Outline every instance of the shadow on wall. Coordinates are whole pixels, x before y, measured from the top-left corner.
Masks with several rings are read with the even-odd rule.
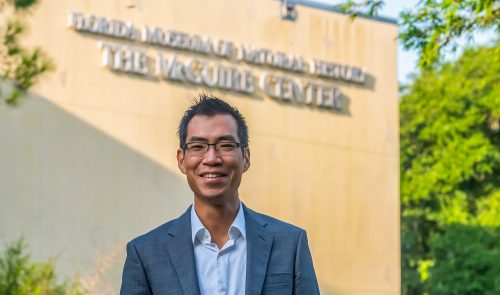
[[[184,178],[149,159],[136,151],[69,113],[42,97],[32,94],[13,109],[0,102],[0,222],[0,244],[11,241],[23,236],[30,245],[35,259],[54,258],[58,268],[68,276],[79,272],[81,277],[91,281],[103,269],[111,275],[105,275],[112,281],[111,285],[118,286],[125,254],[123,250],[125,242],[182,213],[192,201],[191,193]],[[158,138],[166,135],[158,133]]]

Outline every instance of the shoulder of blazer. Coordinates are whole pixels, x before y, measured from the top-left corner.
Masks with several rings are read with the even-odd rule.
[[[253,218],[259,223],[269,232],[275,234],[300,234],[303,229],[291,224],[261,213],[256,212],[250,209],[244,205],[245,218]]]
[[[158,242],[163,241],[169,237],[174,235],[185,227],[185,226],[190,225],[190,214],[191,206],[189,206],[187,210],[181,216],[176,219],[171,220],[142,235],[138,236],[129,242],[139,248],[141,245],[145,245]]]

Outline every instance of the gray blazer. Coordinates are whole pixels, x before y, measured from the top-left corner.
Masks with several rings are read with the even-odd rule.
[[[299,228],[276,219],[253,211],[244,206],[244,212],[246,224],[247,244],[246,295],[270,294],[277,295],[282,294],[313,295],[320,294],[305,231]],[[165,295],[169,294],[200,295],[191,233],[190,208],[178,218],[162,225],[148,233],[130,241],[127,245],[127,256],[123,271],[120,295],[145,294]]]

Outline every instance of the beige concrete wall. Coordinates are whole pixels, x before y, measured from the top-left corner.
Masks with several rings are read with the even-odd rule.
[[[281,20],[279,1],[196,0],[174,1],[70,1],[45,0],[33,11],[27,43],[40,45],[53,59],[58,68],[45,76],[26,99],[15,109],[0,104],[0,241],[7,241],[24,234],[37,258],[56,257],[61,268],[69,274],[79,271],[86,284],[112,293],[116,290],[124,257],[123,246],[125,241],[183,212],[192,200],[192,194],[176,166],[175,153],[178,143],[175,134],[178,121],[191,99],[203,90],[223,98],[240,109],[250,124],[252,166],[244,177],[240,192],[242,200],[250,207],[298,225],[307,230],[323,294],[398,294],[400,286],[399,253],[399,192],[398,115],[396,71],[396,25],[359,18],[354,22],[337,13],[299,6],[297,21]],[[132,21],[136,26],[153,25],[168,29],[241,43],[366,68],[371,79],[364,85],[321,79],[315,81],[339,87],[347,104],[346,112],[337,112],[280,102],[267,96],[259,90],[252,96],[182,83],[143,78],[135,75],[114,72],[100,66],[101,52],[95,44],[100,41],[139,45],[133,42],[77,32],[65,26],[69,10]],[[301,80],[302,75],[208,57],[201,57],[247,69],[256,75],[267,71]],[[196,55],[188,52],[139,44],[152,55],[157,51],[185,58]]]

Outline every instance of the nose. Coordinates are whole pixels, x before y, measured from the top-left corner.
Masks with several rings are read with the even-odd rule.
[[[219,164],[221,160],[221,158],[215,148],[215,146],[210,146],[209,145],[208,150],[203,159],[203,162],[208,165]]]

